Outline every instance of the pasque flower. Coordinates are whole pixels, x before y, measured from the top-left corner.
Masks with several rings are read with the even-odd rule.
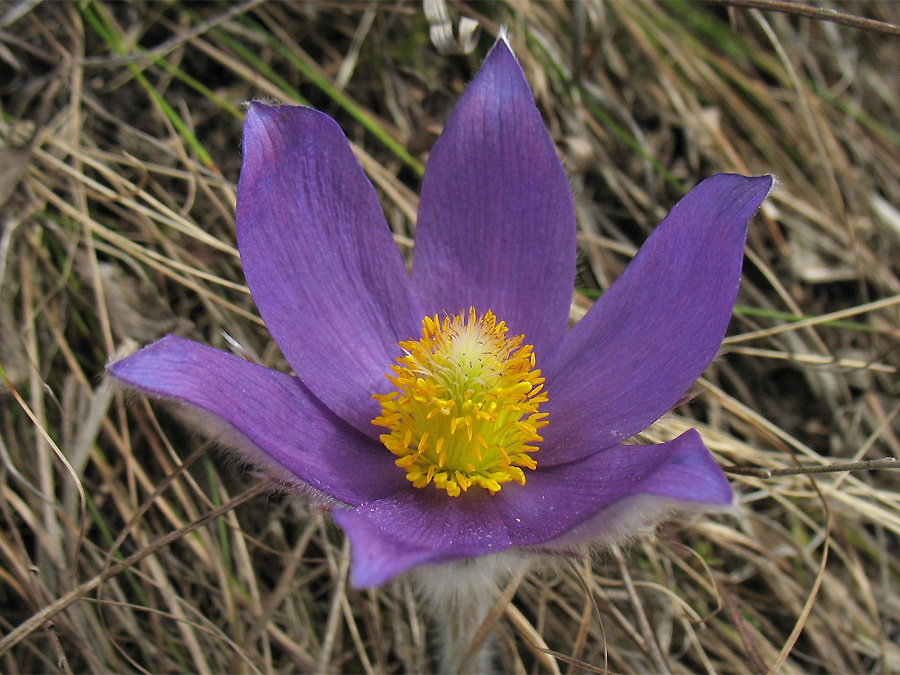
[[[609,542],[678,508],[727,506],[733,499],[727,480],[694,430],[659,445],[622,444],[672,408],[716,355],[736,302],[747,224],[771,188],[772,178],[721,174],[703,181],[676,205],[620,277],[577,325],[567,330],[576,259],[575,211],[567,179],[518,63],[504,40],[499,41],[462,97],[430,155],[422,187],[412,270],[409,274],[372,188],[335,121],[311,108],[251,104],[244,129],[244,161],[238,188],[237,238],[247,282],[262,317],[296,375],[283,374],[195,342],[169,336],[108,367],[118,380],[189,410],[253,462],[328,504],[353,545],[352,581],[359,587],[380,584],[413,567],[503,552],[570,552],[583,542]]]

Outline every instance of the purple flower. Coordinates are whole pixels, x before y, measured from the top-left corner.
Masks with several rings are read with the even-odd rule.
[[[733,496],[726,478],[694,430],[659,445],[622,445],[674,406],[717,353],[736,300],[748,222],[770,190],[772,178],[717,175],[702,182],[675,206],[618,280],[576,326],[567,330],[576,259],[575,211],[567,179],[515,56],[501,39],[460,100],[430,156],[423,182],[412,273],[408,274],[373,190],[335,121],[311,108],[251,104],[244,129],[244,162],[238,188],[237,237],[248,285],[266,324],[296,375],[280,373],[203,345],[170,335],[108,368],[122,382],[174,402],[205,421],[249,459],[332,506],[334,518],[349,536],[353,551],[352,578],[357,587],[381,584],[412,567],[508,551],[568,552],[582,542],[612,542],[638,526],[657,522],[674,507],[703,508],[730,505]]]

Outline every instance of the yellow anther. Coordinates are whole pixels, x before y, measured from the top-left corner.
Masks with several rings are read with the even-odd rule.
[[[507,482],[526,483],[522,468],[534,469],[538,463],[529,455],[538,449],[534,444],[542,440],[536,431],[547,424],[546,413],[539,413],[539,407],[547,398],[531,346],[523,344],[524,335],[507,338],[507,326],[490,311],[479,317],[472,307],[465,313],[441,320],[436,316],[423,318],[422,338],[399,343],[404,352],[387,377],[397,390],[373,396],[382,406],[381,414],[372,423],[389,431],[380,437],[386,448],[397,456],[396,465],[406,470],[408,479],[419,489],[431,484],[455,497],[476,485],[494,494]]]

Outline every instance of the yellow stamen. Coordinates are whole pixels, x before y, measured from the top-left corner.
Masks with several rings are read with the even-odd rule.
[[[436,316],[423,318],[422,338],[399,343],[405,354],[387,377],[397,390],[373,396],[382,406],[381,415],[373,420],[373,424],[388,429],[380,437],[386,448],[398,458],[395,463],[407,471],[407,477],[417,489],[432,484],[454,498],[476,484],[494,494],[507,482],[526,483],[522,468],[534,469],[537,463],[529,454],[537,451],[536,443],[542,440],[538,430],[547,424],[546,413],[539,413],[539,405],[547,400],[540,369],[535,369],[535,358],[530,345],[523,345],[524,335],[507,338],[508,327],[490,311],[479,317],[473,307],[468,312],[441,320]]]

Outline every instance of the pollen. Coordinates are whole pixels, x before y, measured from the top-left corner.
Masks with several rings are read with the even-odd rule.
[[[547,424],[547,413],[538,412],[540,404],[547,401],[540,370],[536,368],[532,346],[524,344],[524,334],[508,338],[508,327],[489,310],[479,317],[473,307],[467,312],[440,320],[437,315],[424,317],[421,339],[398,343],[404,353],[386,376],[395,389],[375,396],[383,411],[372,423],[389,431],[379,437],[387,449],[397,457],[395,464],[407,472],[407,478],[417,489],[432,485],[455,497],[477,485],[493,495],[511,480],[524,486],[526,478],[523,468],[533,470],[537,464],[531,454],[538,450],[539,430]]]

